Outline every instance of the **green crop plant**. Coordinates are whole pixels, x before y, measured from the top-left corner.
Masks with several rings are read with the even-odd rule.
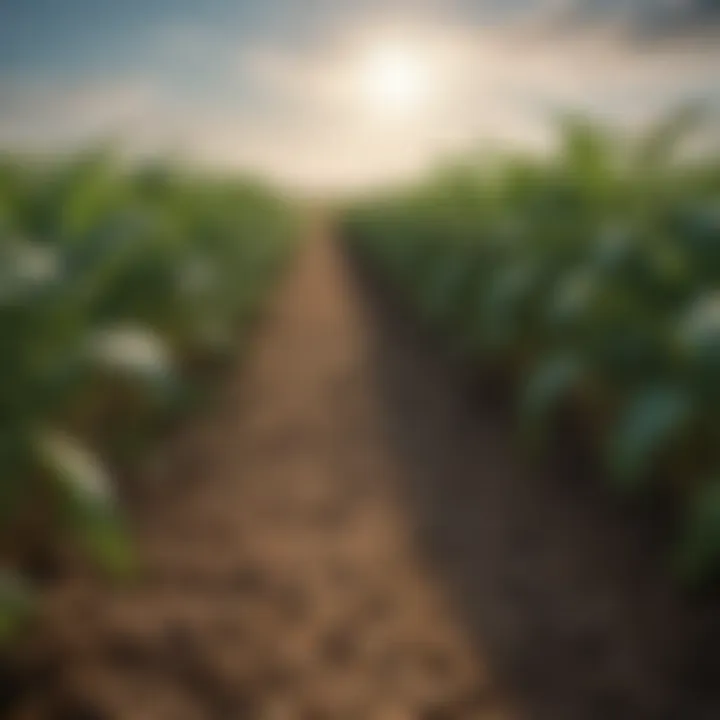
[[[539,442],[546,435],[559,408],[570,405],[588,417],[609,479],[621,493],[636,493],[662,486],[675,496],[683,508],[677,565],[686,578],[695,580],[720,567],[720,520],[717,485],[720,457],[720,156],[705,149],[700,154],[687,144],[702,121],[713,122],[694,109],[682,109],[639,136],[614,132],[578,117],[563,118],[556,150],[544,155],[500,152],[449,165],[413,186],[359,200],[345,211],[345,235],[417,313],[477,364],[510,368],[517,379],[519,414],[525,436]]]
[[[294,212],[284,198],[255,182],[203,176],[161,164],[136,168],[120,165],[109,152],[93,150],[73,159],[43,163],[25,158],[0,158],[0,563],[0,640],[11,631],[29,593],[18,574],[23,554],[35,547],[78,545],[107,568],[124,573],[132,561],[110,470],[122,448],[144,441],[156,420],[177,409],[193,385],[197,362],[232,355],[285,257],[294,235]]]

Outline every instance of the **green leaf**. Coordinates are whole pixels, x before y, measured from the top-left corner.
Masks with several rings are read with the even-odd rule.
[[[692,497],[686,510],[681,537],[675,556],[675,568],[683,580],[690,583],[697,583],[720,566],[720,479],[716,478],[701,486]]]
[[[42,434],[38,440],[37,447],[43,468],[49,473],[77,507],[107,505],[114,502],[113,488],[109,477],[97,458],[77,441],[71,437],[56,431],[49,431]]]
[[[610,435],[606,459],[612,478],[618,488],[629,491],[638,490],[647,479],[655,461],[671,441],[683,431],[691,416],[692,405],[689,393],[682,388],[671,386],[652,386],[641,390],[628,401]]]
[[[520,415],[523,426],[526,430],[535,429],[548,420],[551,414],[565,397],[580,383],[585,373],[582,363],[576,356],[568,354],[559,354],[550,357],[541,362],[530,375],[521,395]]]
[[[173,363],[170,350],[161,337],[144,327],[133,325],[124,325],[101,329],[92,334],[87,345],[87,356],[93,369],[107,374],[112,377],[125,379],[139,383],[161,396],[171,389],[174,373]]]
[[[30,299],[61,278],[61,258],[59,252],[53,246],[16,238],[11,241],[0,244],[0,305],[27,303]]]
[[[706,109],[702,105],[693,103],[684,105],[661,119],[652,126],[638,143],[636,150],[636,160],[638,168],[644,172],[667,164],[675,158],[683,140],[697,133],[708,116]]]
[[[698,366],[708,366],[717,370],[720,366],[720,292],[713,291],[704,294],[697,298],[691,305],[689,310],[682,316],[678,329],[678,340],[686,355]]]
[[[522,330],[522,315],[530,300],[537,278],[536,269],[528,263],[506,266],[494,277],[491,284],[482,298],[480,307],[482,332],[488,347],[494,350],[505,350],[518,340]]]
[[[592,322],[591,311],[599,293],[597,277],[589,270],[579,270],[568,274],[559,281],[549,299],[546,314],[546,318],[549,326],[552,331],[568,327],[575,327],[583,323]]]
[[[126,572],[130,563],[130,552],[120,520],[111,479],[98,459],[93,453],[73,438],[56,431],[49,431],[40,435],[37,441],[39,460],[49,479],[55,485],[59,496],[61,512],[70,529],[79,536],[90,555],[108,569],[117,572]]]
[[[0,646],[9,641],[31,614],[33,605],[30,591],[18,577],[6,570],[0,570]]]

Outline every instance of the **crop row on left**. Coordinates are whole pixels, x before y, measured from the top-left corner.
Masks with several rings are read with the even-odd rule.
[[[282,196],[254,181],[206,177],[155,163],[129,170],[105,152],[92,151],[67,160],[42,163],[8,157],[0,160],[0,641],[13,630],[29,605],[21,570],[34,555],[76,548],[109,569],[122,572],[131,562],[110,468],[138,453],[162,422],[186,406],[197,390],[203,367],[234,354],[288,254],[295,236],[296,212]]]

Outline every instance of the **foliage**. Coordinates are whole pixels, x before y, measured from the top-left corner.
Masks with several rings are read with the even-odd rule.
[[[703,114],[686,108],[654,125],[643,137],[623,136],[579,118],[564,118],[556,151],[544,156],[500,154],[444,168],[417,185],[357,202],[344,216],[347,236],[425,318],[476,359],[517,369],[520,379],[521,418],[534,437],[551,422],[554,409],[563,402],[580,403],[584,412],[596,416],[609,474],[616,486],[627,492],[665,485],[688,505],[684,566],[707,568],[720,565],[720,531],[717,511],[698,509],[712,493],[703,491],[703,477],[716,477],[720,464],[719,406],[720,384],[720,158],[690,153],[686,145]],[[697,547],[703,560],[686,559]]]
[[[52,546],[58,533],[68,536],[106,566],[122,572],[131,561],[109,469],[127,439],[144,435],[153,422],[173,410],[192,384],[197,360],[217,358],[232,352],[271,283],[291,242],[294,216],[287,201],[255,182],[199,176],[168,166],[121,167],[108,152],[94,150],[69,160],[42,163],[25,158],[0,158],[0,522],[0,560],[9,567],[21,552],[25,530],[39,526]],[[24,596],[9,570],[0,580],[0,635],[7,634]]]

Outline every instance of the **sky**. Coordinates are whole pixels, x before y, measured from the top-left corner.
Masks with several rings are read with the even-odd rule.
[[[563,110],[581,111],[620,126],[637,127],[681,103],[700,101],[720,110],[720,2],[709,0],[258,0],[0,0],[0,149],[46,152],[69,151],[110,139],[132,155],[175,153],[215,167],[252,170],[289,185],[318,188],[361,186],[412,175],[445,154],[488,143],[541,147],[550,142],[554,114]]]

